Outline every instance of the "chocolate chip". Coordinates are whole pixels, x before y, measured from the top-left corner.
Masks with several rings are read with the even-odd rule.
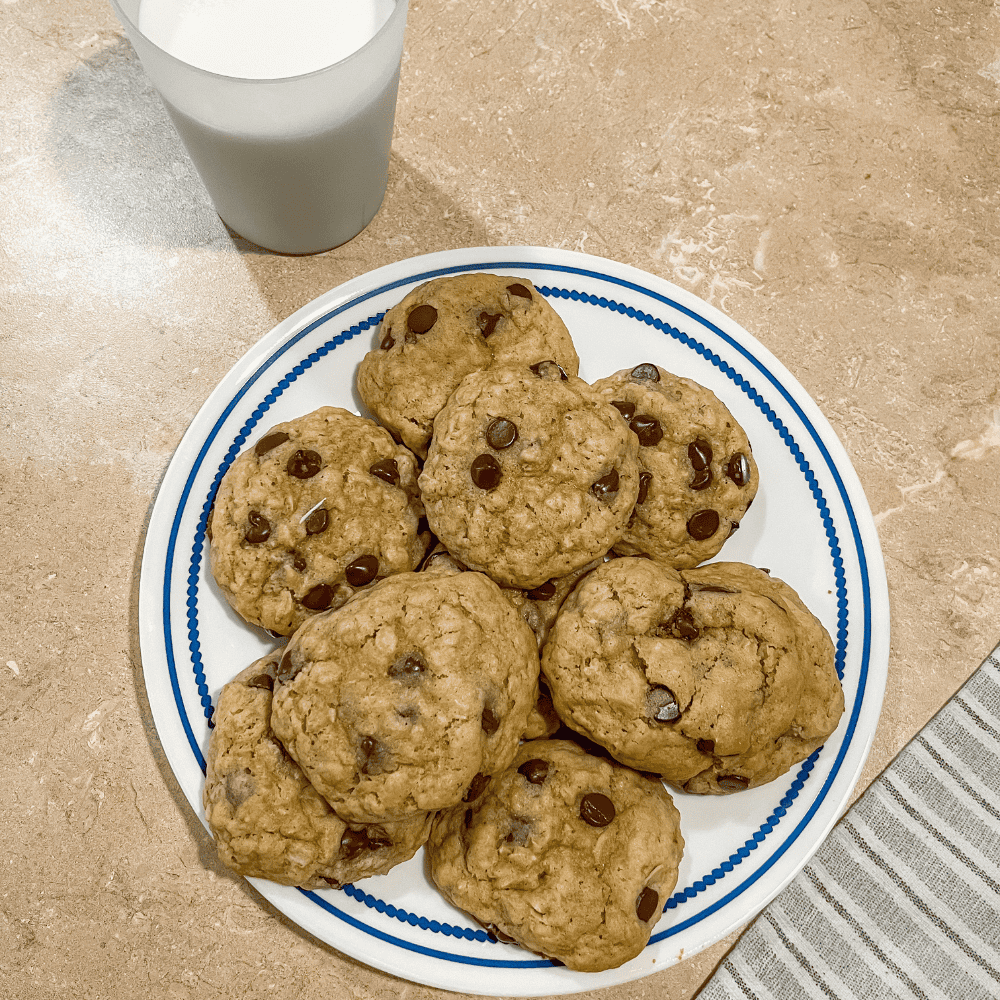
[[[286,465],[286,469],[289,475],[299,479],[307,479],[313,477],[319,472],[322,465],[321,455],[312,450],[303,450],[299,449],[289,459]]]
[[[538,587],[528,592],[529,599],[537,601],[546,601],[550,600],[555,596],[556,588],[554,581],[550,580],[545,582]]]
[[[478,488],[489,491],[495,488],[500,483],[502,476],[501,467],[495,458],[488,454],[481,454],[474,459],[472,463],[470,473],[472,481]]]
[[[620,484],[619,472],[613,468],[610,473],[602,477],[592,484],[591,488],[591,492],[597,499],[607,501],[612,501],[618,493]]]
[[[329,527],[329,512],[324,508],[320,507],[312,511],[305,519],[304,524],[307,534],[314,535],[324,532]]]
[[[248,518],[249,527],[244,536],[245,541],[250,544],[260,544],[264,542],[269,538],[271,531],[271,526],[269,520],[257,511],[249,511]]]
[[[568,381],[568,375],[562,367],[552,360],[547,360],[529,366],[531,371],[540,377],[555,380],[557,371],[560,380]]]
[[[648,887],[644,887],[640,893],[636,901],[636,915],[639,920],[643,922],[647,922],[655,915],[659,902],[659,897],[656,891]]]
[[[720,523],[720,515],[713,509],[704,509],[695,513],[687,522],[687,530],[690,536],[696,540],[705,540],[711,537],[718,530]]]
[[[483,709],[481,720],[481,729],[488,735],[493,735],[498,729],[500,724],[499,720],[492,710],[488,706]]]
[[[348,860],[353,858],[368,848],[368,838],[364,830],[354,830],[348,827],[342,835],[340,843],[340,854],[343,859]]]
[[[717,779],[719,787],[727,791],[738,791],[748,789],[751,780],[745,776],[732,774],[734,775],[720,775]]]
[[[635,367],[632,371],[630,376],[633,381],[645,381],[660,382],[660,377],[658,369],[653,363],[644,363]]]
[[[370,467],[369,471],[371,475],[394,486],[399,484],[400,476],[397,463],[395,459],[384,459],[375,463]]]
[[[287,646],[279,661],[275,674],[275,679],[280,683],[286,683],[294,678],[302,668],[303,664],[299,658],[293,655],[292,651]]]
[[[492,420],[486,429],[486,439],[491,448],[502,450],[510,447],[517,438],[518,432],[516,424],[512,421],[503,417],[497,417]]]
[[[727,475],[738,487],[742,487],[749,481],[751,473],[750,465],[746,456],[742,453],[738,452],[731,457],[727,467]]]
[[[580,816],[588,824],[595,827],[604,827],[608,825],[614,820],[616,813],[615,806],[609,797],[601,793],[588,793],[581,799],[580,810]]]
[[[699,638],[700,632],[694,621],[692,614],[687,608],[681,606],[661,628],[671,637],[681,639],[689,642]]]
[[[388,669],[388,676],[394,679],[404,681],[417,681],[426,669],[426,664],[418,653],[408,653],[391,664]]]
[[[474,815],[474,811],[470,808],[465,811],[463,820],[465,829],[470,829],[472,821]]]
[[[477,799],[484,791],[490,782],[491,776],[481,773],[477,773],[471,782],[463,797],[462,801],[468,803]]]
[[[304,573],[307,567],[307,561],[302,555],[297,552],[293,554],[293,559],[292,564],[293,570],[299,573]]]
[[[510,294],[532,301],[532,296],[530,290],[524,285],[520,283],[514,283],[506,286],[507,290]]]
[[[386,765],[389,763],[389,753],[385,746],[372,736],[363,736],[358,745],[358,760],[362,774],[369,775],[376,775],[382,773],[388,769]]]
[[[653,477],[651,473],[647,472],[640,473],[639,488],[637,499],[637,504],[644,504],[648,496],[648,489]]]
[[[322,611],[327,609],[331,606],[334,595],[334,588],[324,582],[313,587],[305,594],[301,600],[302,605],[306,608],[313,611]]]
[[[500,319],[503,318],[501,314],[490,314],[484,310],[480,312],[477,318],[477,324],[484,339],[488,339],[493,333]]]
[[[708,468],[713,458],[713,452],[710,444],[702,439],[697,439],[688,444],[688,456],[692,466],[697,472]]]
[[[712,469],[709,467],[704,469],[696,471],[689,485],[692,490],[699,491],[706,489],[711,485],[713,477]]]
[[[613,400],[612,405],[619,410],[626,422],[630,422],[635,415],[636,407],[635,403],[628,401]]]
[[[386,351],[393,347],[395,343],[395,341],[390,332],[387,332],[382,339],[380,343],[380,349]]]
[[[263,672],[248,679],[246,683],[248,687],[272,691],[274,680],[272,676],[267,672]]]
[[[348,583],[353,587],[362,587],[373,581],[379,572],[379,563],[377,557],[373,555],[362,555],[348,564],[345,570],[345,576]]]
[[[699,739],[697,742],[696,747],[699,752],[710,754],[714,754],[715,746],[715,741],[710,739]]]
[[[646,414],[641,414],[630,420],[630,427],[638,436],[640,445],[644,447],[655,446],[663,437],[662,428],[657,418]]]
[[[414,308],[407,316],[407,328],[414,334],[424,334],[432,328],[438,317],[438,311],[432,306],[425,303]]]
[[[254,447],[254,453],[256,457],[261,457],[289,439],[289,435],[285,432],[276,431],[267,434],[259,440],[257,442]]]
[[[688,588],[693,592],[704,592],[728,594],[738,594],[740,591],[712,584],[690,583]]]
[[[518,768],[518,772],[528,780],[531,784],[540,785],[545,781],[550,767],[549,762],[543,759],[537,758],[532,758],[524,763]]]
[[[392,846],[392,840],[382,827],[376,826],[370,826],[365,828],[365,833],[368,839],[368,843],[369,849],[387,848]]]
[[[681,711],[674,694],[669,688],[657,685],[650,688],[646,696],[646,708],[650,717],[659,722],[670,722],[680,717]]]

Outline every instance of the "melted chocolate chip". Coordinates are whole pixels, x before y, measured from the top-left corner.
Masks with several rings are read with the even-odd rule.
[[[696,439],[689,444],[687,451],[689,460],[692,466],[695,471],[701,471],[709,468],[711,462],[713,457],[713,452],[710,444],[702,439]]]
[[[742,453],[738,452],[731,457],[727,467],[727,475],[737,486],[743,488],[750,478],[751,472],[750,464],[746,456]]]
[[[329,512],[324,508],[320,507],[315,509],[308,515],[303,523],[308,535],[315,535],[323,532],[329,527]]]
[[[597,499],[605,501],[613,501],[619,490],[620,484],[619,472],[613,468],[610,473],[602,477],[592,484],[591,488],[591,492]]]
[[[354,830],[347,827],[342,835],[340,843],[340,854],[342,858],[348,860],[354,858],[363,851],[368,849],[369,842],[365,830]]]
[[[550,379],[555,379],[557,371],[560,380],[568,381],[568,375],[562,367],[552,360],[547,360],[529,366],[531,371],[540,377]]]
[[[484,733],[488,735],[493,735],[498,729],[500,724],[499,720],[492,710],[488,706],[483,709],[481,720],[481,727]]]
[[[602,793],[588,793],[581,799],[580,810],[580,816],[588,824],[595,827],[604,827],[608,825],[614,820],[616,813],[615,807],[610,798]]]
[[[258,440],[254,447],[254,453],[256,457],[261,457],[289,439],[289,435],[284,432],[277,431],[267,434],[259,440]]]
[[[256,688],[270,691],[273,690],[274,679],[268,672],[263,672],[248,679],[246,683],[248,687]]]
[[[651,363],[644,363],[635,367],[630,374],[632,381],[645,381],[660,382],[659,372],[656,366]]]
[[[484,310],[480,312],[477,318],[477,324],[484,339],[488,339],[493,333],[500,319],[503,318],[501,314],[490,314]]]
[[[619,410],[626,422],[630,422],[635,415],[636,407],[635,403],[628,401],[613,400],[612,405]]]
[[[491,776],[481,773],[477,773],[470,784],[463,797],[462,801],[468,803],[477,799],[484,791],[490,782]]]
[[[692,614],[687,608],[682,607],[677,609],[670,619],[663,624],[662,628],[671,637],[690,642],[700,637],[700,632],[694,621]]]
[[[380,343],[380,349],[386,351],[394,347],[395,341],[390,332],[387,332],[382,339]]]
[[[377,557],[373,555],[362,555],[348,564],[345,570],[345,578],[352,587],[362,587],[373,581],[379,572],[379,563]]]
[[[248,520],[249,526],[244,536],[245,541],[250,544],[260,544],[266,541],[270,537],[271,529],[270,522],[263,515],[256,511],[250,511],[248,515]]]
[[[334,588],[324,582],[313,587],[302,597],[301,602],[304,607],[313,611],[322,611],[327,609],[331,606],[334,595]]]
[[[648,496],[648,489],[653,477],[651,473],[647,472],[640,473],[639,488],[637,499],[637,504],[644,504]]]
[[[700,491],[708,488],[712,484],[713,474],[711,468],[707,468],[696,471],[689,485],[689,488],[696,491]]]
[[[487,427],[485,434],[488,445],[496,450],[502,450],[511,446],[518,437],[517,425],[512,421],[503,417],[498,417],[493,419]]]
[[[681,711],[674,694],[670,689],[662,686],[654,686],[649,689],[646,698],[646,706],[649,716],[659,722],[668,722],[673,721],[680,717]]]
[[[644,447],[656,446],[663,437],[663,430],[657,418],[646,414],[641,414],[630,420],[630,427],[638,436],[640,445]]]
[[[659,897],[657,892],[649,887],[644,887],[637,898],[636,903],[636,915],[639,920],[643,922],[647,922],[655,915],[659,902]]]
[[[751,780],[745,776],[732,774],[734,775],[720,775],[717,780],[719,787],[727,791],[738,791],[748,789]]]
[[[407,316],[407,329],[415,334],[424,334],[432,328],[438,317],[438,311],[432,306],[425,303],[414,308]]]
[[[518,768],[518,772],[528,780],[531,784],[540,785],[546,780],[550,766],[548,761],[538,758],[532,758],[524,763]]]
[[[319,472],[322,465],[321,455],[312,450],[303,450],[299,449],[291,456],[286,464],[286,471],[293,477],[304,480],[314,476]]]
[[[555,596],[556,588],[554,581],[550,580],[545,582],[538,587],[528,592],[528,598],[537,601],[546,601],[550,600]]]
[[[715,741],[710,739],[699,739],[697,742],[696,747],[699,752],[710,754],[714,754],[715,746]]]
[[[704,509],[695,513],[687,522],[687,530],[689,535],[696,540],[705,540],[711,537],[718,530],[720,523],[720,515],[713,509]]]
[[[399,484],[400,476],[397,463],[395,459],[384,459],[375,463],[370,467],[369,471],[371,475],[394,486]]]
[[[532,301],[532,296],[530,290],[524,285],[520,283],[513,283],[505,287],[510,294]]]
[[[502,479],[502,473],[500,465],[494,457],[488,454],[481,454],[473,460],[470,471],[472,481],[478,488],[489,491],[497,487]]]
[[[293,655],[291,650],[286,647],[279,661],[275,674],[275,679],[280,683],[286,683],[294,678],[302,668],[303,665],[299,659]]]
[[[418,653],[408,653],[395,661],[388,667],[388,677],[405,682],[412,682],[420,679],[420,675],[426,671],[426,664]]]

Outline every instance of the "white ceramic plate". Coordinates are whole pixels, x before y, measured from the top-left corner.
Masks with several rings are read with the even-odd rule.
[[[775,358],[736,323],[681,288],[633,268],[580,253],[521,247],[456,250],[398,262],[353,280],[321,296],[276,327],[247,353],[212,394],[187,431],[168,468],[152,513],[143,556],[140,598],[141,648],[145,680],[159,739],[190,805],[204,820],[201,799],[209,716],[221,686],[273,644],[265,634],[240,622],[220,595],[207,568],[205,522],[217,484],[235,456],[270,426],[328,403],[363,410],[354,388],[355,368],[372,345],[381,314],[416,285],[440,275],[479,269],[527,277],[545,294],[572,331],[588,382],[648,360],[707,385],[724,401],[748,433],[761,474],[756,502],[718,558],[761,565],[793,586],[834,637],[848,706],[836,734],[802,766],[768,786],[726,797],[676,796],[687,846],[676,888],[645,952],[619,969],[597,974],[574,973],[518,948],[494,942],[471,920],[442,900],[425,875],[422,853],[389,873],[340,890],[309,892],[251,879],[256,889],[299,926],[345,954],[409,980],[461,992],[526,996],[570,993],[629,981],[665,968],[714,943],[752,918],[807,862],[844,809],[869,750],[881,708],[888,658],[888,595],[876,530],[860,484],[843,448],[813,401]]]

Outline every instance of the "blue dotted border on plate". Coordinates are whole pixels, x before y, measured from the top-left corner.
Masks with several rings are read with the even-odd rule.
[[[836,670],[843,680],[847,630],[847,597],[843,561],[834,525],[817,480],[801,450],[782,421],[754,388],[726,362],[699,341],[646,312],[610,299],[572,289],[558,288],[542,285],[537,288],[546,297],[570,299],[613,311],[653,327],[706,358],[741,389],[776,429],[802,471],[818,506],[832,553],[838,599],[838,640],[836,646]],[[205,677],[198,638],[197,593],[207,520],[219,483],[264,414],[297,377],[331,351],[361,333],[377,327],[384,313],[379,313],[340,333],[299,363],[268,392],[241,429],[220,465],[202,509],[192,551],[187,593],[189,647],[198,691],[206,718],[211,726],[213,707]],[[663,909],[675,909],[726,876],[758,847],[772,831],[797,797],[815,764],[818,751],[804,762],[780,803],[754,834],[736,851],[711,872],[668,899]],[[343,887],[346,894],[378,912],[425,930],[483,942],[496,940],[485,931],[457,927],[408,912],[348,884]]]

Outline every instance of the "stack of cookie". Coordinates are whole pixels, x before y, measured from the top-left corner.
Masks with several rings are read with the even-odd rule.
[[[238,674],[220,693],[208,755],[205,812],[223,860],[236,871],[293,885],[334,887],[388,870],[424,846],[437,888],[495,934],[582,971],[614,968],[641,952],[674,887],[683,846],[677,811],[662,778],[688,793],[731,793],[772,780],[820,746],[844,710],[830,638],[790,587],[761,570],[735,563],[706,564],[738,527],[758,488],[758,472],[747,437],[720,399],[704,387],[649,363],[585,383],[569,330],[539,292],[523,278],[476,274],[438,279],[414,290],[388,312],[357,374],[357,389],[375,421],[329,406],[271,429],[232,464],[220,486],[210,522],[212,573],[229,603],[245,620],[289,639],[284,647]]]

